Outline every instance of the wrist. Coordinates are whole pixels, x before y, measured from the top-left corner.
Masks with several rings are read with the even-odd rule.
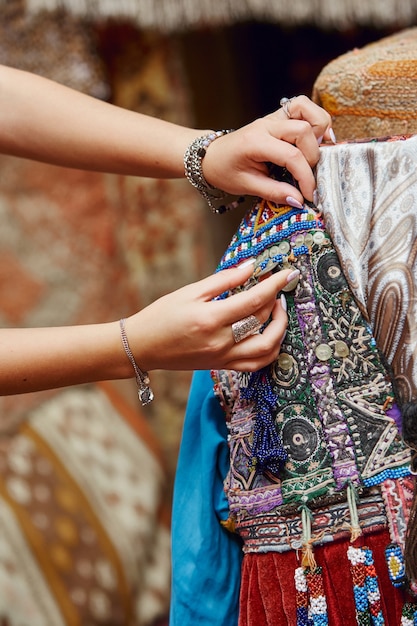
[[[141,369],[137,363],[135,357],[132,352],[127,335],[124,317],[119,322],[121,342],[126,356],[130,363],[135,376],[138,390],[138,396],[140,401],[143,406],[149,404],[154,399],[154,395],[150,386],[150,381],[148,372]]]
[[[196,188],[214,213],[223,213],[236,207],[245,200],[245,196],[239,196],[231,195],[226,192],[211,185],[206,179],[203,172],[203,162],[210,145],[217,139],[234,131],[230,130],[221,130],[217,131],[211,131],[207,134],[195,138],[188,146],[184,154],[184,167],[185,175],[190,184]]]

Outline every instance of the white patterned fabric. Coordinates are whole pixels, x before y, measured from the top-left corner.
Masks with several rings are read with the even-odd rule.
[[[374,141],[341,144],[322,148],[317,171],[318,190],[320,199],[319,206],[323,213],[326,225],[340,258],[345,275],[360,306],[371,322],[378,345],[392,369],[402,402],[417,400],[417,148],[417,136],[395,141]]]

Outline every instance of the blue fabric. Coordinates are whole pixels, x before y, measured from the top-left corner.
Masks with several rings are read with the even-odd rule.
[[[227,430],[223,411],[213,392],[213,384],[209,371],[199,371],[194,374],[189,397],[175,482],[172,531],[172,559],[173,573],[170,626],[235,626],[238,622],[238,606],[242,552],[239,538],[222,527],[219,520],[225,520],[228,516],[227,500],[223,490],[223,481],[229,466],[229,450],[227,442]]]

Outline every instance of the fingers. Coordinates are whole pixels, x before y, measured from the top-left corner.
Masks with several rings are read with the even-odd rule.
[[[252,276],[254,267],[255,259],[250,258],[233,268],[220,271],[196,283],[200,289],[199,298],[202,301],[208,302],[219,296],[223,293],[244,285],[247,280]],[[190,288],[194,288],[191,284]]]
[[[269,318],[272,308],[274,307],[277,295],[287,283],[289,278],[294,272],[287,270],[282,270],[263,280],[246,291],[235,294],[228,298],[219,302],[213,302],[222,325],[229,325],[247,316],[254,315],[263,323]]]
[[[317,163],[319,156],[319,145],[318,140],[310,124],[306,120],[290,119],[280,119],[277,117],[270,117],[268,121],[268,126],[270,134],[270,141],[267,145],[268,150],[273,149],[282,161],[278,164],[283,164],[282,159],[282,149],[286,150],[284,158],[288,160],[302,156],[304,161],[311,167]]]
[[[334,143],[334,134],[330,133],[331,127],[331,116],[321,107],[315,104],[311,99],[304,95],[300,95],[290,99],[288,106],[288,110],[291,120],[304,120],[310,125],[317,140],[326,139]],[[270,116],[278,115],[280,119],[289,118],[282,107]]]
[[[282,183],[268,179],[271,184],[267,185],[265,167],[252,172],[253,184],[259,187],[259,183],[264,183],[263,191],[269,195],[264,197],[275,202],[285,204],[288,196],[295,198],[303,205],[303,196],[311,201],[316,184],[312,169],[319,159],[319,148],[317,140],[308,123],[304,121],[294,120],[276,120],[270,119],[268,123],[270,132],[260,144],[255,158],[261,163],[268,161],[287,169],[299,184],[300,191],[287,183]],[[279,133],[280,138],[276,139]],[[260,180],[261,176],[264,180]]]
[[[211,144],[204,159],[204,175],[211,184],[232,194],[247,194],[262,197],[280,204],[292,204],[300,209],[305,199],[312,201],[316,184],[312,169],[319,160],[319,145],[322,140],[332,140],[331,118],[328,113],[305,96],[299,96],[290,100],[290,120],[281,107],[271,114],[259,119]],[[298,183],[298,188],[287,183],[272,180],[269,175],[268,162],[287,169]]]
[[[211,307],[211,313],[207,316],[214,324],[215,331],[223,338],[217,344],[224,367],[252,371],[264,366],[276,358],[285,332],[287,321],[286,311],[281,300],[277,300],[277,294],[292,280],[299,274],[298,270],[283,270],[272,275],[253,286],[249,290],[239,292],[223,300],[212,300],[215,296],[237,286],[243,278],[247,279],[253,272],[253,265],[248,263],[246,267],[223,270],[199,283],[202,288],[200,298]],[[256,334],[236,344],[232,330],[232,324],[253,314],[263,324],[269,320],[268,324],[262,334]]]
[[[233,347],[229,354],[230,359],[227,364],[227,368],[242,371],[255,371],[272,363],[278,356],[286,330],[287,322],[286,308],[283,304],[283,300],[276,300],[272,310],[272,318],[270,322],[262,333],[253,335]]]
[[[286,325],[287,318],[281,303],[276,300],[277,293],[282,289],[294,272],[286,270],[274,274],[247,290],[239,292],[222,300],[213,300],[214,297],[246,281],[253,272],[253,266],[248,265],[242,269],[236,268],[222,271],[206,279],[180,289],[159,299],[132,317],[128,330],[131,350],[138,357],[141,367],[147,371],[154,369],[219,369],[231,367],[252,371],[265,365],[276,357]],[[273,317],[261,335],[246,338],[235,344],[231,324],[253,314],[263,323],[270,320],[271,312]]]

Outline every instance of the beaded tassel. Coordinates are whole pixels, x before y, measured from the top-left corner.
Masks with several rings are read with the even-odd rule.
[[[312,622],[309,618],[309,609],[308,594],[307,581],[303,567],[298,567],[295,571],[296,604],[296,612],[297,626],[311,626]]]
[[[241,389],[241,398],[253,403],[257,408],[257,412],[253,431],[252,460],[257,472],[261,473],[267,470],[278,476],[280,470],[288,455],[283,447],[281,439],[278,434],[274,423],[273,416],[276,405],[276,398],[271,388],[267,367],[252,374],[247,387]]]
[[[302,534],[302,558],[301,567],[298,567],[295,571],[296,603],[297,611],[297,626],[328,626],[327,606],[322,575],[322,568],[317,566],[312,549],[312,542],[311,528],[312,514],[306,505],[301,506],[301,515],[303,531]]]
[[[398,543],[390,543],[385,550],[385,556],[390,580],[394,587],[401,588],[405,588],[407,584],[407,580],[405,570],[404,556],[401,548]]]
[[[328,624],[327,605],[325,595],[322,574],[322,567],[316,567],[314,571],[308,570],[306,573],[307,584],[310,597],[310,612],[314,626],[324,626]]]
[[[321,567],[316,567],[313,571],[310,568],[298,567],[295,571],[296,602],[297,610],[297,626],[328,626],[327,606],[324,589]]]
[[[368,548],[356,548],[350,545],[347,555],[351,565],[350,567],[352,578],[356,612],[356,617],[358,626],[384,626],[385,622],[383,616],[381,606],[379,585],[373,559],[372,551]]]
[[[410,602],[406,602],[403,607],[400,626],[417,626],[417,605]]]
[[[314,571],[317,567],[312,547],[313,541],[311,531],[312,514],[309,508],[305,505],[301,506],[302,536],[302,566],[312,571]]]

